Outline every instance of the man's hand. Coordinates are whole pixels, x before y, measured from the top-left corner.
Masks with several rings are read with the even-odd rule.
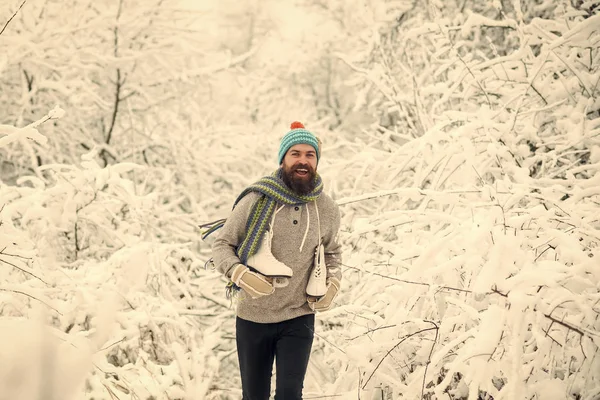
[[[249,268],[242,264],[237,264],[234,268],[231,277],[231,281],[241,288],[254,299],[264,296],[272,294],[275,290],[271,282],[263,275],[250,271]]]
[[[332,277],[327,279],[327,290],[325,295],[319,298],[312,296],[308,296],[307,299],[310,308],[314,311],[321,312],[329,310],[331,307],[340,287],[340,283],[338,279]]]

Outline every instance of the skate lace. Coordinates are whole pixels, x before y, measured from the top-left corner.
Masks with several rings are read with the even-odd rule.
[[[310,214],[309,210],[308,203],[306,203],[307,219],[307,224],[305,231],[302,242],[301,243],[299,251],[302,252],[303,247],[305,243],[310,226]]]
[[[283,204],[273,212],[273,217],[272,215],[271,221],[269,226],[269,230],[272,232],[273,232],[273,228],[276,215],[285,207],[285,204]]]
[[[303,247],[305,243],[309,231],[310,225],[310,215],[308,203],[306,203],[307,217],[307,225],[302,242],[301,243],[299,251],[302,252]],[[322,237],[321,239],[320,219],[319,212],[317,203],[315,200],[315,208],[317,217],[318,231],[318,245],[322,244],[321,243]]]
[[[318,246],[319,250],[318,255],[319,259],[317,265],[317,272],[316,270],[317,277],[320,277],[322,271],[321,270],[322,262],[324,262],[325,261],[320,259],[321,255],[320,246],[321,248],[322,243],[322,239],[320,225],[320,219],[317,202],[315,200],[316,216],[317,214],[318,231],[319,235]]]

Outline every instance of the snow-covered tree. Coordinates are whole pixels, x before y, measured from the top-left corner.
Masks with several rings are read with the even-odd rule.
[[[210,256],[209,243],[200,242],[198,224],[226,216],[241,188],[274,169],[278,141],[293,120],[300,120],[324,140],[323,159],[319,166],[328,190],[341,205],[345,265],[343,289],[335,309],[320,315],[305,390],[305,398],[472,399],[596,399],[599,385],[598,259],[599,255],[600,74],[598,1],[343,1],[301,0],[292,4],[263,0],[201,2],[168,0],[58,1],[12,0],[0,6],[0,214],[0,351],[3,360],[15,360],[14,369],[0,368],[1,399],[76,398],[223,399],[240,397],[231,308],[223,293],[224,279],[203,265]]]

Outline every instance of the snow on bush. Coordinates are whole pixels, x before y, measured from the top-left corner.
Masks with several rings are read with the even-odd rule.
[[[40,168],[39,176],[20,177],[17,186],[0,186],[0,255],[2,282],[0,293],[2,300],[1,352],[6,365],[0,372],[3,399],[37,399],[42,392],[46,398],[118,398],[126,394],[147,398],[182,398],[188,393],[203,397],[212,389],[212,376],[218,372],[217,366],[228,354],[219,355],[214,352],[215,340],[211,335],[222,324],[207,323],[206,318],[221,319],[220,309],[230,314],[229,302],[214,294],[221,291],[220,277],[205,269],[194,250],[198,232],[193,218],[181,212],[181,203],[187,199],[185,191],[173,184],[171,172],[158,168],[153,169],[131,163],[120,163],[101,169],[97,162],[98,152],[83,155],[80,165],[47,165]],[[15,140],[46,140],[34,127],[16,128],[3,125],[0,140],[4,143]]]
[[[449,20],[405,28],[399,48],[384,47],[371,71],[345,60],[381,92],[381,103],[398,114],[398,125],[380,131],[384,137],[402,137],[398,144],[388,140],[346,146],[357,154],[339,166],[337,189],[345,216],[344,240],[347,247],[345,286],[337,310],[323,317],[329,329],[319,347],[324,359],[335,359],[334,383],[323,388],[323,393],[355,395],[357,390],[378,388],[373,392],[390,398],[463,399],[593,399],[600,395],[600,331],[599,312],[600,202],[598,150],[600,129],[598,86],[600,71],[597,60],[599,15],[570,14],[569,20],[491,19],[472,13],[460,25]],[[487,55],[478,44],[490,26],[500,26],[506,48],[501,56],[491,42]],[[395,70],[387,63],[396,54]]]

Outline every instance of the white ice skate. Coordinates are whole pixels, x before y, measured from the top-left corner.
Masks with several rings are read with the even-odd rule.
[[[271,247],[272,231],[266,231],[263,238],[260,246],[256,253],[248,258],[247,262],[247,266],[252,268],[265,276],[275,278],[288,278],[292,277],[293,273],[292,269],[276,259],[271,251]],[[281,287],[286,281],[282,281],[281,279],[277,279],[278,282],[277,287]]]
[[[313,266],[309,279],[306,290],[307,295],[316,297],[320,297],[325,295],[327,291],[326,280],[326,271],[324,250],[324,246],[321,241],[315,250]]]

